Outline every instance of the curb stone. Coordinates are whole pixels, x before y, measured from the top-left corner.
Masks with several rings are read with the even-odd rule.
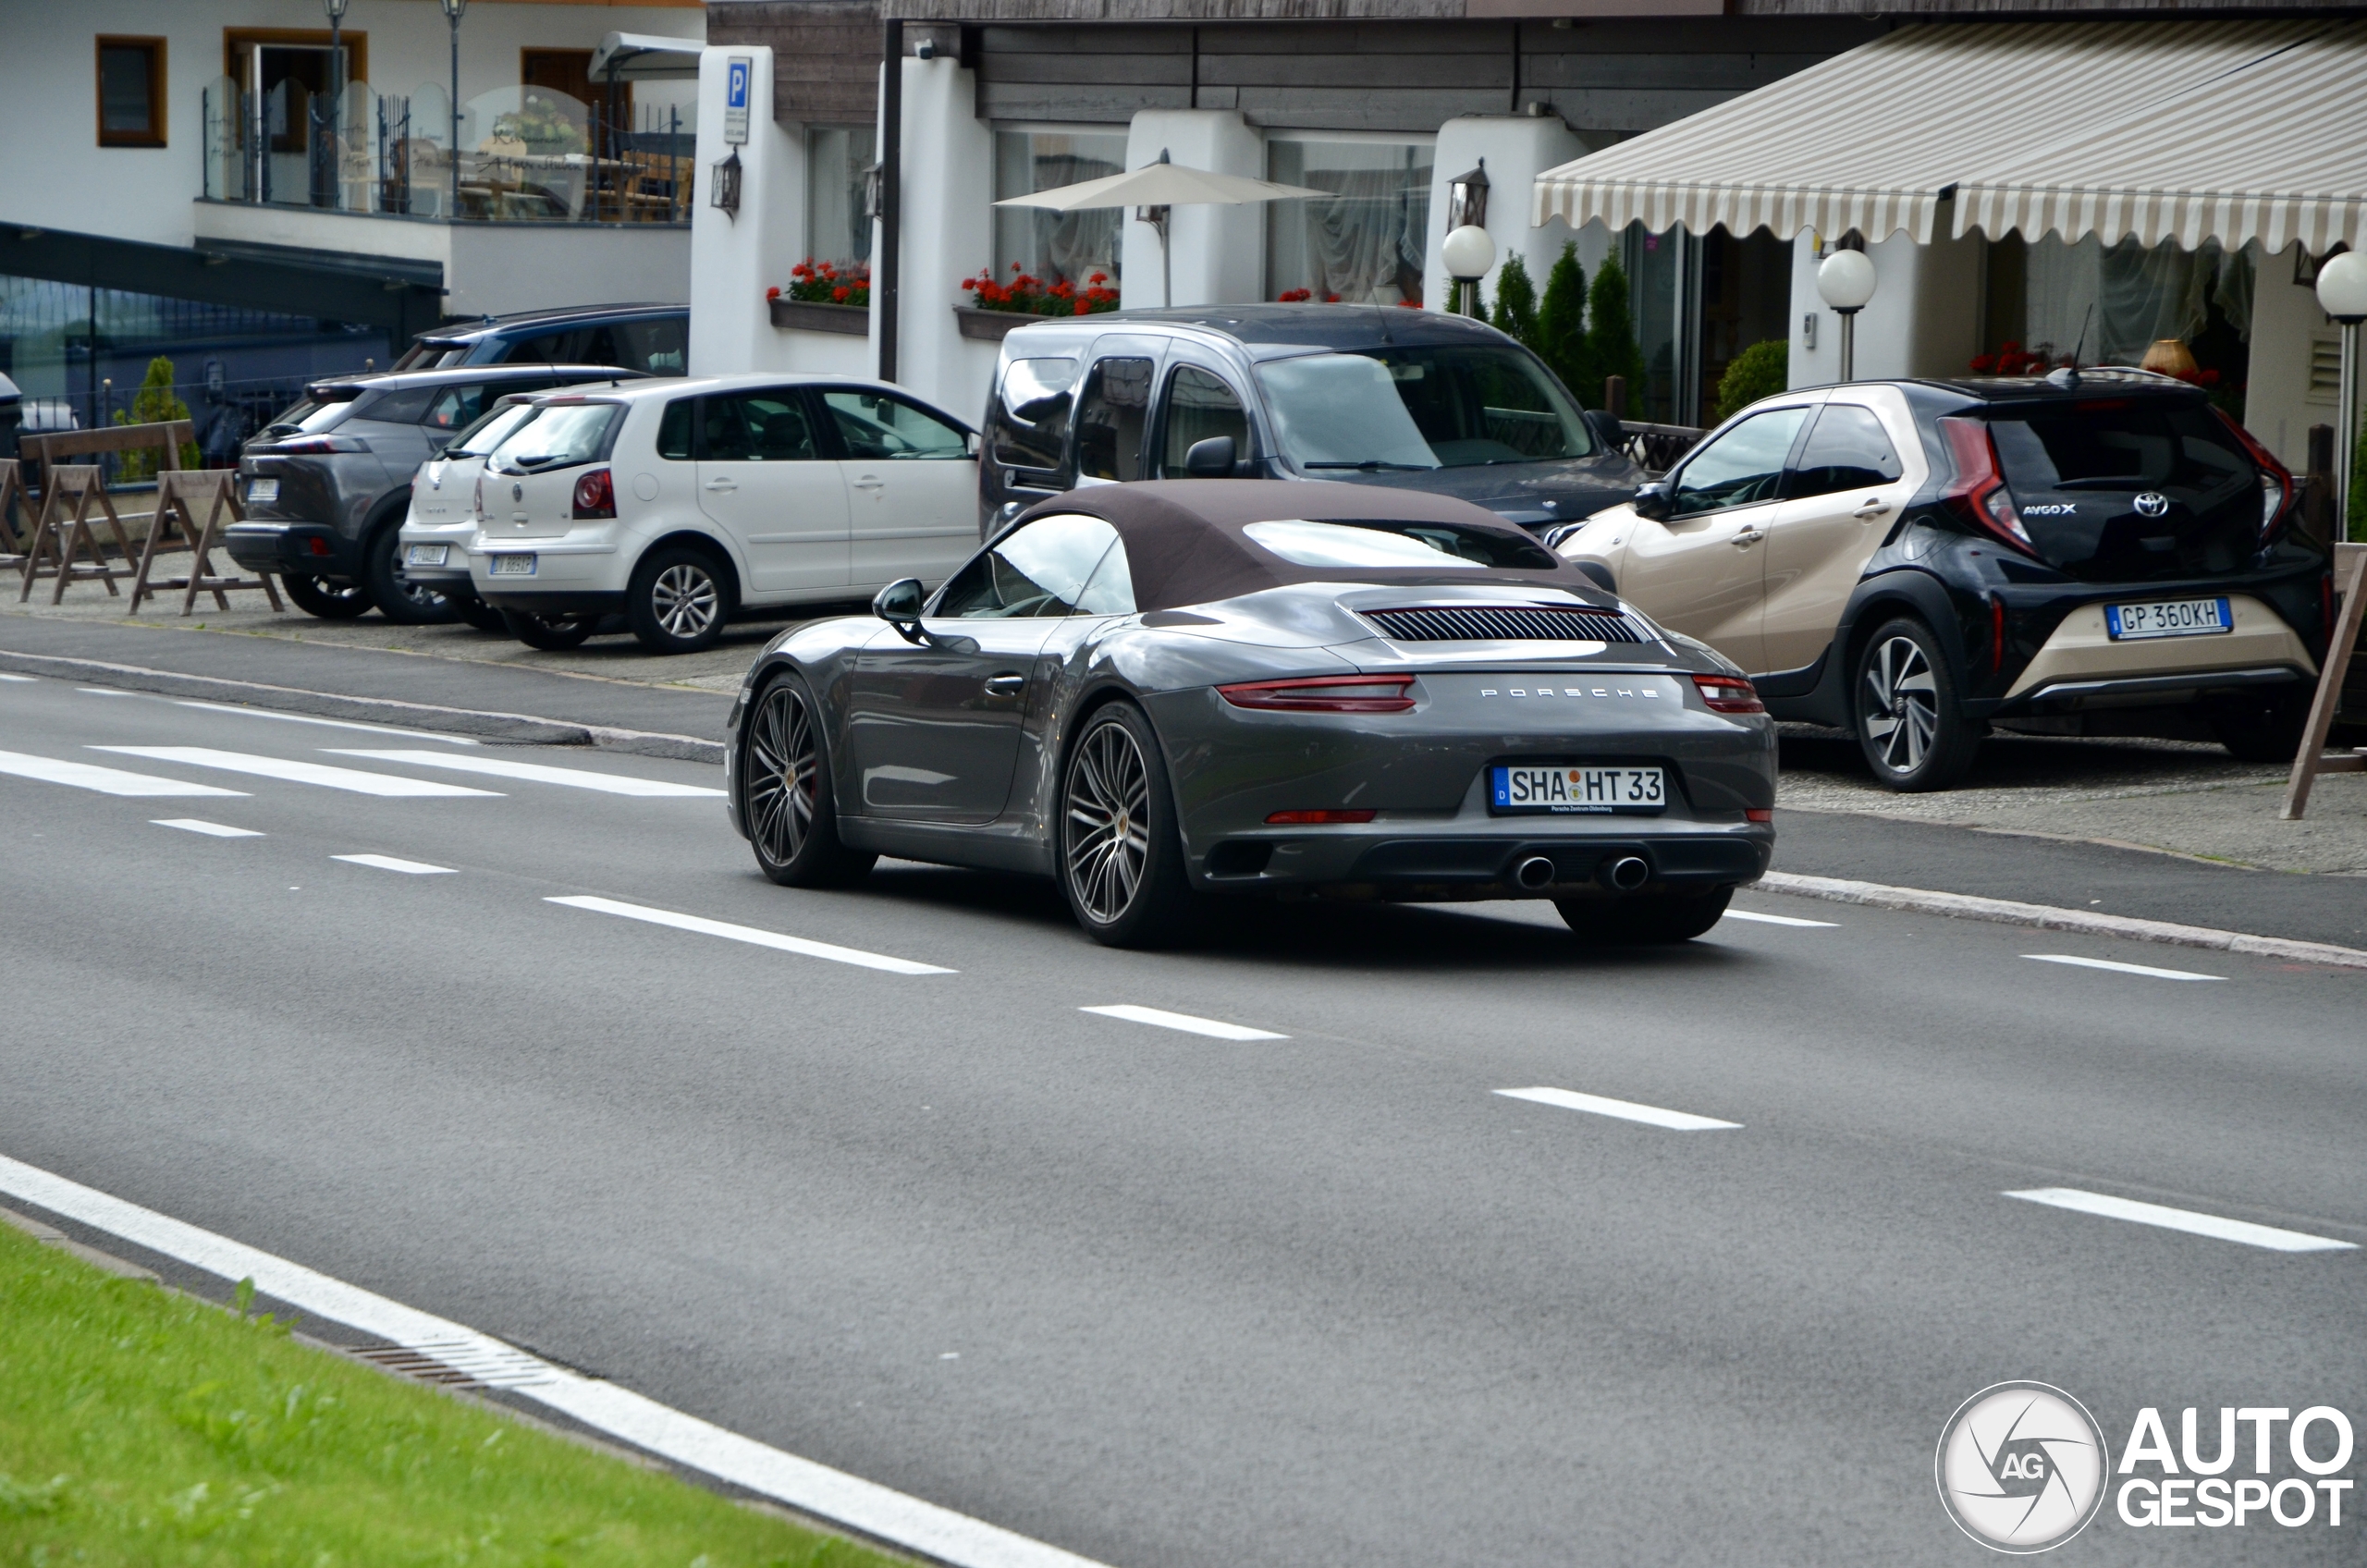
[[[2014,925],[2367,970],[2367,951],[2336,945],[2246,934],[2140,918],[1843,879],[1770,871],[1755,886],[1765,890],[1835,901]]]

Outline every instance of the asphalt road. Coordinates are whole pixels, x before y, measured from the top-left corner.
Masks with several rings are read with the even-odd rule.
[[[1202,950],[1144,956],[1093,947],[1039,885],[893,864],[851,892],[790,892],[761,881],[711,796],[640,798],[326,750],[400,751],[712,789],[715,769],[657,758],[397,738],[41,681],[0,681],[1,773],[6,1007],[0,1014],[0,1152],[529,1346],[766,1441],[1122,1567],[1243,1565],[1984,1562],[1935,1501],[1932,1445],[1960,1401],[2002,1378],[2048,1380],[2085,1400],[2117,1452],[2140,1407],[2257,1406],[2367,1408],[2361,1252],[2286,1253],[2005,1197],[2058,1187],[2367,1243],[2359,1023],[2367,974],[1748,894],[1738,908],[1818,925],[1732,919],[1680,951],[1586,951],[1541,905],[1316,909],[1244,919]],[[2340,1527],[2132,1530],[2109,1507],[2060,1562],[2355,1562],[2355,1508]],[[762,949],[546,901],[583,894],[734,923],[953,970],[913,975]],[[391,799],[253,773],[294,761],[497,793]],[[63,760],[244,793],[143,799],[21,776]],[[1686,1132],[1501,1095],[1539,1085],[1740,1124]],[[1163,1009],[1286,1036],[1218,1040],[1079,1011],[1116,1003]],[[2201,982],[2033,961],[2032,953],[2211,974]],[[358,853],[449,868],[416,876],[332,859]],[[155,821],[189,818],[264,835],[220,838]]]

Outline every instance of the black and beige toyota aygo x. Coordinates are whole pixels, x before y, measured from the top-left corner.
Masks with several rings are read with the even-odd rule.
[[[1854,729],[1878,779],[1901,791],[1945,788],[1962,776],[1990,726],[2056,734],[2128,731],[2130,709],[2184,707],[2244,759],[2289,760],[2298,741],[2331,616],[2328,555],[2290,532],[2296,489],[2289,472],[2195,387],[2148,373],[2103,369],[2027,379],[1860,382],[1771,397],[1730,420],[1635,499],[1547,537],[1559,553],[1665,626],[1704,641],[1744,668],[1774,717]]]

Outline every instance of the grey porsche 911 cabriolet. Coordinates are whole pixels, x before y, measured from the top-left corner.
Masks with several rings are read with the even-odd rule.
[[[1328,895],[1417,900],[1549,897],[1580,935],[1618,942],[1689,940],[1717,922],[1735,887],[1761,876],[1772,856],[1776,743],[1772,723],[1737,668],[1701,643],[1664,631],[1492,513],[1448,497],[1336,484],[1207,479],[1084,488],[1021,514],[931,596],[911,579],[880,592],[874,614],[801,626],[771,643],[752,668],[730,716],[729,807],[766,876],[787,886],[845,885],[882,856],[1055,876],[1084,929],[1112,946],[1171,941],[1222,896]]]

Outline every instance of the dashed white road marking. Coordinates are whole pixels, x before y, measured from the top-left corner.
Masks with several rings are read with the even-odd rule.
[[[1497,1089],[1500,1096],[1679,1131],[1737,1130],[1742,1124],[1618,1099],[1551,1087]]]
[[[1130,1004],[1081,1007],[1084,1012],[1216,1038],[1239,1041],[1288,1039],[1289,1035],[1246,1026]]]
[[[2190,982],[2219,981],[2226,977],[2212,974],[2063,954],[2024,954],[2025,958],[2033,961],[2168,980]]]
[[[1837,928],[1838,923],[1746,911],[1729,908],[1722,918],[1794,927]]]
[[[481,796],[498,799],[498,793],[457,785],[199,747],[96,746],[92,749],[331,788],[384,798]]]
[[[131,697],[137,693],[118,689],[100,688],[76,688],[79,693],[118,698]]]
[[[420,751],[325,748],[330,754],[447,769],[454,771],[585,789],[617,795],[641,797],[693,797],[721,798],[725,792],[719,789],[479,755],[460,755]]]
[[[472,738],[399,729],[354,721],[342,721],[315,717],[195,700],[175,700],[175,705],[197,710],[285,722],[338,729],[399,738],[435,741],[454,745],[475,746],[482,742]]]
[[[0,672],[0,681],[26,683],[36,683],[37,678],[15,673]]]
[[[2003,1195],[2054,1207],[2129,1221],[2287,1253],[2358,1250],[2356,1243],[2189,1210],[2074,1189],[2047,1188],[2007,1192]]]
[[[207,836],[228,839],[266,836],[263,832],[192,818],[151,819],[151,825],[161,826]]]
[[[595,896],[547,897],[545,901],[852,965],[909,975],[955,974],[953,970],[703,917],[642,906]]]
[[[511,1392],[668,1460],[955,1568],[1102,1568],[1088,1559],[754,1440],[607,1381],[592,1379],[528,1354],[472,1328],[409,1306],[311,1268],[0,1156],[0,1192],[227,1280],[253,1280],[258,1293],[455,1366],[494,1368]]]
[[[0,752],[0,773],[129,797],[244,797],[244,791],[138,774],[100,766],[10,752]]]
[[[410,875],[434,875],[455,874],[455,869],[373,853],[332,855],[333,860],[375,869]]]

